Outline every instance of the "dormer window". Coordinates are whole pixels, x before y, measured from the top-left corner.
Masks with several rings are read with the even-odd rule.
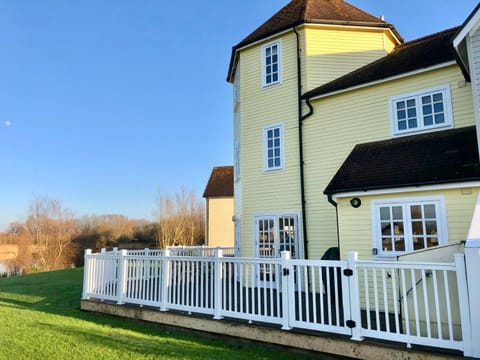
[[[265,87],[282,82],[281,81],[281,45],[280,41],[277,41],[266,45],[262,47],[262,86]]]
[[[420,91],[390,98],[392,123],[392,136],[408,135],[414,133],[426,132],[432,130],[440,128],[451,128],[453,123],[451,107],[450,90],[448,85],[444,86]]]

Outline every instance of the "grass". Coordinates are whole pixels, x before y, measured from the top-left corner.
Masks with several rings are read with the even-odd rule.
[[[291,359],[307,358],[306,354],[289,352],[279,347],[263,346],[255,343],[224,341],[222,339],[202,336],[196,333],[169,331],[153,325],[107,315],[84,312],[79,309],[83,272],[81,268],[63,270],[18,277],[0,279],[0,358],[7,359],[157,359]]]

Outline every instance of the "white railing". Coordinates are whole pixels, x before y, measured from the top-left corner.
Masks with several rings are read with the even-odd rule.
[[[171,255],[180,256],[193,256],[208,257],[215,256],[217,250],[222,250],[223,256],[234,256],[234,247],[210,247],[203,245],[201,246],[168,246],[167,248],[170,252]]]
[[[217,249],[215,256],[184,256],[172,255],[172,248],[151,256],[148,250],[107,252],[94,254],[86,250],[83,299],[90,298],[157,307],[162,311],[173,310],[209,314],[216,319],[227,317],[282,325],[282,329],[301,328],[350,335],[353,340],[362,340],[364,336],[412,344],[426,345],[463,351],[469,340],[464,334],[469,332],[469,312],[466,285],[464,255],[456,254],[455,263],[422,263],[358,261],[355,253],[349,254],[348,261],[319,261],[290,259],[288,252],[283,252],[281,258],[246,258],[224,257],[221,250]]]
[[[217,250],[221,250],[224,256],[234,256],[234,247],[219,247],[197,246],[169,246],[165,248],[170,251],[170,255],[175,256],[187,256],[210,257],[215,256]],[[144,248],[146,249],[141,249],[127,250],[127,255],[138,256],[162,256],[165,250],[165,249],[154,249]],[[101,253],[111,255],[117,255],[120,251],[116,246],[110,251],[108,251],[104,248],[101,249]]]
[[[357,287],[355,296],[352,300],[352,304],[359,304],[353,317],[361,326],[359,332],[360,336],[373,337],[388,340],[393,340],[409,344],[415,344],[463,350],[462,334],[466,329],[462,327],[462,311],[468,310],[465,306],[468,302],[467,296],[458,289],[465,285],[466,280],[463,275],[465,267],[464,254],[456,256],[456,263],[424,263],[380,261],[351,261]]]

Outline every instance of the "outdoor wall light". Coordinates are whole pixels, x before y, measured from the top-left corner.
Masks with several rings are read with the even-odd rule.
[[[350,202],[351,206],[355,208],[357,208],[361,206],[361,202],[360,198],[355,197],[350,200]]]

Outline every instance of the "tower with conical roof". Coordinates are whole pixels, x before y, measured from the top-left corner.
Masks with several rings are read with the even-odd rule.
[[[333,208],[306,216],[307,209],[304,195],[303,166],[309,166],[303,162],[301,151],[302,131],[300,124],[309,111],[309,106],[301,101],[302,94],[375,60],[385,55],[403,41],[401,37],[392,25],[342,0],[293,0],[233,47],[228,71],[227,80],[233,84],[234,100],[234,149],[235,237],[236,247],[242,256],[278,256],[281,250],[290,250],[298,258],[319,257],[328,247],[337,245],[335,213]],[[306,232],[313,228],[312,236]]]

